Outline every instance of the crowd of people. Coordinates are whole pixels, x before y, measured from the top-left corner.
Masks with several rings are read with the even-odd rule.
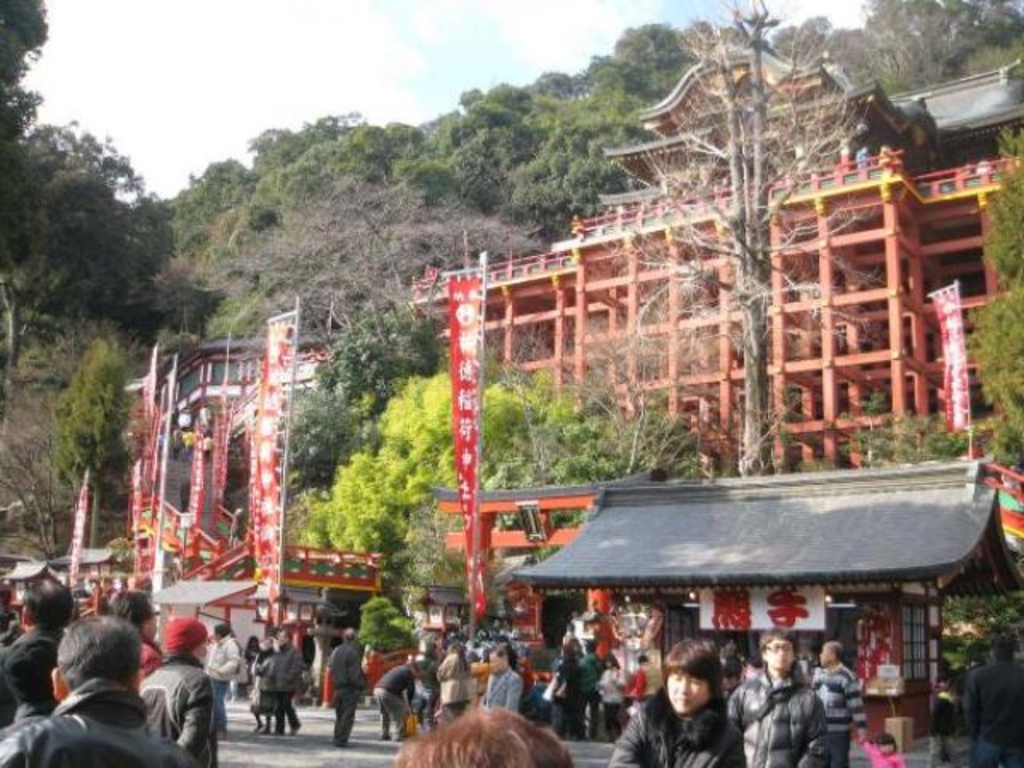
[[[613,743],[610,768],[845,768],[855,741],[874,768],[906,768],[894,738],[886,733],[869,739],[860,688],[855,674],[842,663],[843,648],[835,641],[824,643],[814,675],[805,675],[796,659],[793,637],[780,630],[760,635],[757,663],[742,664],[734,649],[695,639],[676,643],[659,666],[643,660],[633,675],[625,675],[614,655],[598,656],[595,646],[567,636],[548,682],[539,683],[520,647],[503,639],[470,650],[457,638],[442,646],[430,637],[415,655],[368,684],[367,666],[354,629],[346,629],[328,661],[335,713],[334,746],[349,747],[356,710],[363,695],[371,694],[380,714],[381,739],[401,741],[396,766],[559,768],[573,765],[565,741],[595,738],[601,728]],[[209,630],[195,617],[170,618],[157,645],[155,611],[145,592],[123,592],[111,602],[109,614],[74,620],[75,604],[69,589],[47,580],[26,590],[22,624],[0,638],[0,767],[217,766],[219,741],[228,731],[226,700],[247,680],[258,732],[295,735],[302,727],[292,702],[304,676],[304,659],[285,630],[261,642],[253,637],[243,650],[226,623]],[[932,710],[931,765],[1018,768],[1024,764],[1024,669],[1014,664],[1015,638],[1008,636],[993,641],[994,663],[968,673],[958,695],[940,682]],[[970,738],[969,755],[954,748],[958,720]],[[549,703],[549,719],[534,699]]]

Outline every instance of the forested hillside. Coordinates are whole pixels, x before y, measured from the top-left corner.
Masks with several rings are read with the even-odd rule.
[[[150,197],[128,161],[115,148],[73,129],[34,124],[35,97],[22,89],[23,74],[46,42],[46,21],[40,0],[0,0],[0,297],[3,377],[0,404],[7,427],[0,449],[0,505],[18,498],[29,510],[39,545],[53,547],[55,521],[66,511],[75,477],[57,461],[56,435],[75,431],[57,427],[55,401],[94,340],[107,339],[103,354],[123,355],[129,368],[141,371],[142,349],[161,336],[171,347],[226,333],[251,334],[266,316],[302,298],[305,327],[334,337],[337,364],[320,400],[309,404],[307,450],[297,453],[306,488],[326,488],[350,454],[379,447],[375,422],[408,377],[435,373],[438,357],[432,352],[401,358],[399,339],[413,338],[408,314],[409,282],[427,266],[447,267],[485,248],[496,256],[530,251],[567,235],[570,217],[597,211],[599,193],[627,190],[631,180],[604,158],[603,149],[647,139],[637,123],[638,110],[667,96],[689,63],[677,30],[660,24],[625,30],[612,51],[595,57],[581,73],[546,73],[534,82],[465,92],[451,111],[422,126],[365,124],[356,105],[339,105],[339,115],[313,116],[301,131],[271,127],[251,141],[252,167],[228,159],[211,165],[172,201]],[[1023,53],[1024,5],[1020,0],[872,0],[863,30],[833,30],[823,18],[776,30],[773,42],[781,55],[826,55],[859,82],[878,78],[890,91],[911,88],[1011,63]],[[579,473],[551,469],[555,479],[635,468],[644,463],[606,466],[604,453]],[[314,426],[326,418],[337,419],[338,430],[317,436]],[[321,524],[316,535],[330,540],[330,530]],[[675,453],[679,442],[661,436]],[[516,481],[528,478],[506,467]]]

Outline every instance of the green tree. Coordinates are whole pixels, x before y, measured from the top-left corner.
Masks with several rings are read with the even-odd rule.
[[[93,546],[97,542],[105,503],[116,498],[117,490],[123,483],[128,457],[124,434],[128,421],[128,403],[125,391],[126,365],[123,355],[112,340],[100,339],[92,343],[57,403],[57,443],[55,459],[58,471],[66,482],[77,487],[86,469],[92,472],[93,506],[91,517],[90,541]]]
[[[388,598],[380,596],[370,599],[361,606],[361,618],[359,632],[359,639],[364,645],[373,647],[377,651],[385,652],[415,646],[413,632],[414,626],[412,620],[404,616]]]
[[[13,0],[0,6],[0,308],[4,313],[3,335],[5,340],[2,380],[0,384],[0,414],[5,413],[5,398],[10,389],[19,350],[20,336],[14,283],[14,274],[17,267],[34,258],[39,248],[38,224],[35,213],[27,160],[21,140],[25,131],[33,119],[38,98],[22,88],[21,83],[30,63],[40,50],[47,37],[45,10],[41,0]]]
[[[971,337],[972,351],[982,372],[981,381],[985,398],[1000,414],[995,433],[997,454],[1008,460],[1015,460],[1024,454],[1024,391],[1021,386],[1024,376],[1024,325],[1019,321],[1024,315],[1024,176],[1019,169],[1002,178],[1002,190],[990,205],[991,227],[985,246],[985,258],[996,268],[1003,291],[995,300],[975,313],[976,328]],[[1010,156],[1024,157],[1024,134],[1004,137],[1004,152]]]

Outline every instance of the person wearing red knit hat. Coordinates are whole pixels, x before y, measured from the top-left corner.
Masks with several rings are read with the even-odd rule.
[[[171,618],[165,629],[163,644],[164,664],[143,681],[141,692],[147,707],[147,720],[150,731],[177,743],[193,755],[202,768],[217,768],[217,737],[214,718],[214,697],[211,683],[203,669],[208,631],[200,621],[191,617]]]

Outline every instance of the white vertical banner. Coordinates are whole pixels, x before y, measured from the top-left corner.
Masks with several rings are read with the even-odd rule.
[[[69,588],[73,589],[77,585],[84,539],[85,526],[88,513],[89,497],[89,482],[90,474],[88,468],[84,474],[75,510],[73,533],[71,545],[71,559],[69,569]]]
[[[941,334],[945,367],[944,379],[947,425],[950,430],[961,431],[969,429],[971,424],[970,391],[962,307],[958,281],[949,286],[933,292],[929,296],[934,303]]]

